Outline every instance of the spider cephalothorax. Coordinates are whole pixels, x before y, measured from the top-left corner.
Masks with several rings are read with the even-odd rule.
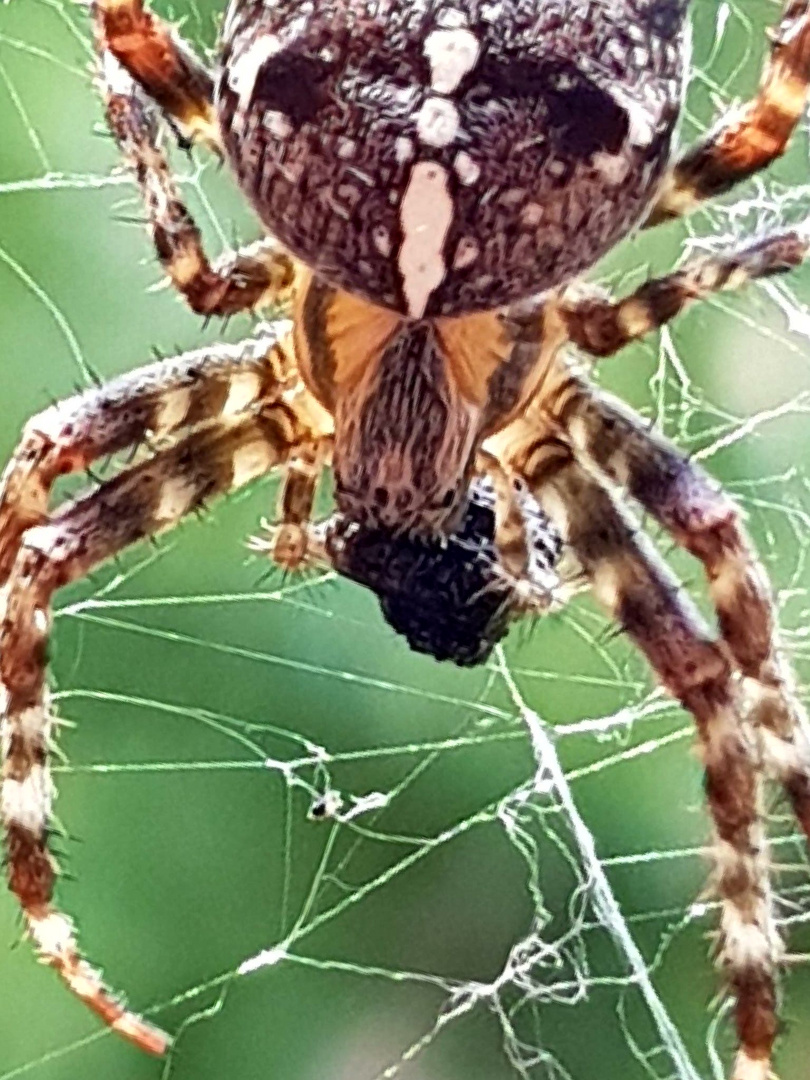
[[[218,68],[211,73],[140,0],[93,0],[92,9],[106,119],[139,187],[157,255],[169,279],[197,313],[227,316],[267,305],[292,316],[234,347],[219,346],[159,362],[51,407],[30,422],[4,477],[0,503],[0,701],[3,761],[2,814],[9,881],[41,957],[109,1024],[144,1049],[162,1053],[169,1038],[124,1008],[80,956],[71,924],[52,904],[56,871],[49,849],[51,715],[45,674],[52,594],[132,543],[171,527],[210,500],[279,469],[284,475],[277,523],[253,545],[288,568],[323,563],[374,589],[387,619],[416,647],[461,663],[480,662],[516,615],[549,609],[561,543],[579,575],[695,720],[714,831],[714,883],[721,902],[719,957],[734,999],[738,1044],[733,1080],[767,1080],[776,1033],[776,980],[781,947],[773,923],[761,805],[763,771],[781,782],[804,833],[810,835],[810,755],[807,721],[781,650],[768,584],[733,503],[697,465],[589,380],[565,348],[575,344],[592,359],[612,354],[675,317],[692,300],[797,266],[810,246],[808,226],[764,237],[685,267],[618,300],[573,280],[630,230],[678,217],[758,172],[782,153],[802,115],[810,74],[810,0],[785,0],[758,94],[670,164],[669,146],[680,103],[687,0],[233,0],[224,23]],[[210,263],[160,145],[165,127],[185,141],[203,140],[226,156],[272,237]],[[638,525],[634,505],[702,563],[719,625],[713,635]],[[96,490],[50,508],[55,479],[120,451],[146,449]],[[319,527],[310,521],[318,477],[329,464],[334,471],[336,516]]]

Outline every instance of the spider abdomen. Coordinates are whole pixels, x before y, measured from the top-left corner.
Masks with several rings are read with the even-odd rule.
[[[225,25],[217,101],[225,146],[240,181],[270,232],[327,281],[409,317],[452,315],[499,306],[554,286],[586,269],[630,228],[648,203],[666,161],[680,97],[683,6],[678,0],[407,0],[233,0]]]

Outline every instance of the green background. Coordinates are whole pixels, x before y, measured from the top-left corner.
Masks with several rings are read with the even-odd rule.
[[[589,905],[569,826],[551,794],[531,787],[535,766],[527,733],[497,668],[462,672],[411,654],[382,622],[371,596],[344,582],[283,579],[247,553],[244,541],[275,505],[276,483],[262,484],[59,596],[51,665],[63,726],[57,772],[63,868],[59,900],[77,919],[86,951],[137,1008],[180,1035],[168,1067],[106,1035],[20,942],[20,923],[10,896],[0,894],[0,1079],[73,1080],[96,1073],[121,1080],[239,1078],[373,1080],[398,1064],[403,1080],[506,1080],[513,1077],[634,1078],[677,1075],[619,951]],[[88,369],[107,377],[165,354],[249,333],[249,319],[205,327],[167,291],[148,291],[160,278],[130,185],[121,177],[90,82],[87,25],[83,11],[55,0],[15,0],[0,8],[0,455],[6,459],[27,416],[88,383]],[[687,718],[655,693],[644,665],[581,598],[563,614],[511,632],[505,660],[527,704],[562,732],[557,745],[573,797],[666,1011],[701,1076],[713,1076],[711,1046],[727,1056],[733,1040],[719,1013],[709,949],[714,913],[702,906],[706,820]],[[803,682],[807,682],[807,539],[810,520],[808,327],[809,274],[799,271],[789,284],[704,304],[654,340],[604,364],[599,377],[695,453],[739,495],[778,593],[788,644]],[[740,214],[719,211],[626,244],[598,269],[599,279],[619,290],[672,266],[690,235],[738,235],[802,216],[809,202],[806,140],[802,134],[766,184],[748,185]],[[768,0],[733,7],[697,0],[694,68],[683,138],[703,129],[719,105],[751,91],[756,84],[766,25],[779,8]],[[212,250],[258,232],[224,172],[198,157],[176,162]],[[796,962],[786,983],[780,1076],[804,1077],[810,1049],[810,973]],[[790,925],[790,954],[806,952],[806,875],[799,847],[788,838],[778,849],[780,913]],[[307,820],[312,798],[329,787],[350,797],[389,792],[388,807],[342,825]],[[219,3],[157,3],[197,43],[212,46]],[[247,977],[232,977],[241,962],[294,930],[292,957]],[[520,976],[504,975],[510,949],[531,935],[557,949],[522,950]],[[694,591],[701,591],[699,568],[678,554],[673,562]],[[784,807],[773,801],[774,828],[785,833]]]

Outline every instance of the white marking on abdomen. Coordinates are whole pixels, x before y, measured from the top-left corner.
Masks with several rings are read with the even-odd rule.
[[[238,95],[239,100],[236,119],[242,124],[253,95],[256,82],[262,67],[269,59],[283,51],[286,47],[285,42],[270,34],[255,38],[243,52],[236,47],[227,69],[227,79],[229,87]],[[269,126],[273,133],[283,139],[292,130],[288,117],[277,111],[268,111],[266,116],[270,118]],[[297,29],[303,27],[306,18],[300,17],[287,27],[290,37],[294,37]]]
[[[452,265],[454,270],[461,270],[470,266],[478,256],[480,252],[480,248],[477,242],[473,239],[469,237],[463,237],[459,242],[454,252]]]
[[[292,124],[288,117],[283,113],[277,110],[268,110],[263,115],[264,126],[274,135],[280,139],[286,139],[292,134],[293,130]]]
[[[470,30],[464,28],[436,29],[428,35],[424,44],[424,51],[431,68],[431,87],[439,93],[449,94],[455,91],[464,77],[470,72],[477,62],[480,52],[480,42]]]
[[[414,150],[413,141],[403,136],[399,136],[395,143],[395,152],[396,160],[401,164],[411,160],[414,155]]]
[[[468,186],[475,183],[478,179],[480,175],[480,167],[470,156],[466,151],[459,151],[454,160],[454,168],[459,179],[463,184]]]
[[[424,101],[416,120],[416,125],[418,137],[424,143],[439,148],[449,145],[460,132],[460,123],[458,111],[453,103],[443,98],[431,97]]]
[[[453,217],[454,206],[448,187],[446,170],[435,163],[422,161],[414,165],[400,207],[400,221],[403,237],[398,258],[398,265],[403,283],[403,291],[411,316],[420,317],[424,314],[430,295],[444,279],[446,266],[443,256],[444,243]]]
[[[236,60],[232,60],[227,69],[228,86],[239,96],[239,111],[243,113],[251,99],[259,71],[264,63],[283,48],[281,41],[274,36],[266,35],[255,39],[252,43]]]
[[[383,226],[375,226],[372,231],[372,241],[377,251],[386,258],[390,256],[391,252],[391,241],[389,231]]]

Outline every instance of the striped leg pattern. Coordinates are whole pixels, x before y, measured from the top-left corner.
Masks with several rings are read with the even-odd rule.
[[[810,839],[810,726],[796,691],[793,677],[780,649],[776,619],[769,582],[740,520],[739,508],[706,473],[657,432],[647,429],[630,408],[581,381],[574,381],[561,401],[559,417],[580,457],[619,485],[666,529],[675,541],[703,563],[712,600],[717,613],[721,635],[736,666],[752,682],[755,695],[749,717],[759,729],[764,760],[772,774],[783,784],[805,835]]]
[[[715,829],[713,855],[715,884],[722,904],[718,955],[734,998],[739,1047],[732,1080],[768,1080],[772,1048],[777,1032],[776,1003],[776,971],[782,950],[772,917],[766,840],[761,822],[761,789],[756,758],[741,716],[742,704],[733,665],[657,552],[601,481],[582,467],[563,443],[540,446],[530,444],[513,462],[563,533],[580,562],[598,600],[646,656],[661,683],[690,712],[695,720],[705,775],[706,794]]]
[[[771,33],[771,53],[765,68],[759,92],[753,100],[722,119],[706,137],[684,153],[666,177],[645,223],[648,227],[688,214],[706,200],[725,193],[741,182],[766,168],[785,151],[805,108],[810,78],[810,3],[806,0],[786,0],[778,27]]]
[[[108,50],[156,103],[171,122],[177,125],[189,141],[200,140],[219,150],[219,132],[213,104],[213,77],[176,32],[143,4],[143,0],[93,0],[92,6],[97,48],[100,54]]]
[[[183,201],[159,142],[160,120],[155,104],[109,51],[101,54],[99,88],[105,104],[107,121],[124,159],[136,178],[146,211],[148,224],[158,258],[169,279],[194,312],[207,316],[227,316],[265,306],[286,307],[291,299],[296,271],[294,261],[272,240],[262,240],[230,255],[215,264],[210,262],[205,252],[200,231]]]
[[[662,278],[650,280],[626,298],[612,299],[588,286],[577,286],[565,292],[559,302],[559,311],[571,341],[593,357],[606,357],[668,323],[695,301],[704,299],[715,293],[740,289],[748,282],[789,272],[805,261],[810,247],[810,225],[804,225],[747,243],[738,249],[687,262],[682,268]]]
[[[52,485],[59,476],[82,471],[100,459],[150,441],[157,442],[206,421],[238,414],[258,402],[275,400],[293,381],[294,364],[286,345],[271,334],[234,345],[194,351],[132,371],[99,387],[56,404],[28,421],[20,443],[5,472],[0,491],[0,588],[8,578],[24,531],[46,519]]]
[[[0,706],[2,710],[2,779],[0,810],[5,834],[7,879],[21,906],[28,931],[43,961],[56,969],[70,989],[114,1029],[146,1051],[163,1053],[169,1037],[124,1008],[79,952],[71,921],[51,904],[57,869],[48,847],[48,834],[52,792],[48,763],[52,722],[47,693],[47,653],[53,593],[131,544],[169,528],[211,499],[246,483],[279,465],[299,442],[312,440],[315,434],[295,407],[295,394],[281,398],[271,364],[256,345],[256,355],[196,353],[139,371],[48,411],[31,424],[7,472],[0,500],[0,525],[4,540],[0,586],[3,608],[0,629]],[[141,442],[147,435],[168,440],[175,431],[181,436],[147,460],[120,473],[94,491],[48,514],[49,491],[56,475],[84,468],[94,458]],[[184,435],[188,424],[199,425]]]
[[[764,758],[771,772],[784,785],[805,835],[810,839],[810,725],[796,693],[792,675],[780,651],[769,585],[739,518],[737,507],[704,473],[661,436],[646,430],[632,411],[618,402],[600,396],[583,381],[567,380],[550,408],[584,458],[617,482],[670,532],[677,543],[703,561],[724,639],[739,670],[756,683],[756,700],[750,715],[759,728]],[[666,277],[648,282],[629,297],[617,300],[593,295],[563,295],[559,311],[572,341],[594,357],[608,356],[671,320],[691,303],[715,292],[739,288],[749,281],[788,272],[805,260],[810,244],[810,228],[802,226],[747,244],[737,250],[699,260]]]

